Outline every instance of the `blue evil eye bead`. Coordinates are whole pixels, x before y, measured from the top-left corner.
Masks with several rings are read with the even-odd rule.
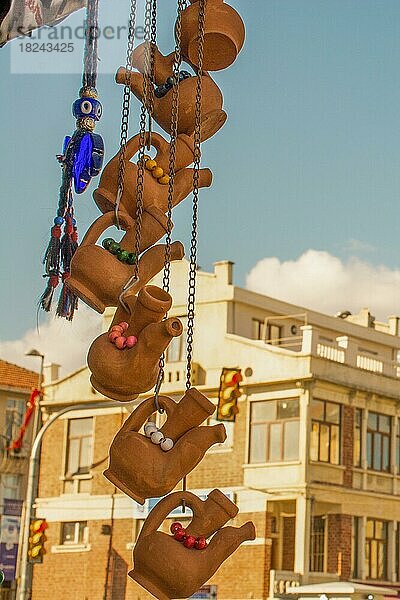
[[[87,118],[91,118],[96,121],[99,121],[102,115],[102,106],[99,100],[89,97],[83,97],[78,99],[74,102],[72,111],[75,118],[80,119]]]
[[[101,136],[97,134],[88,132],[84,135],[75,151],[73,169],[74,187],[77,194],[83,193],[87,188],[92,177],[97,176],[100,172],[102,167],[104,154],[104,144]]]
[[[181,81],[190,77],[191,77],[191,75],[188,71],[182,70],[179,74],[179,80]]]
[[[156,97],[159,98],[160,98],[164,97],[167,91],[166,87],[164,85],[160,85],[162,86],[156,87],[154,92]]]
[[[169,76],[166,80],[165,84],[164,84],[167,89],[167,90],[172,89],[172,88],[174,84],[174,78],[173,76]]]
[[[64,218],[60,216],[57,216],[54,220],[54,224],[58,226],[61,226],[64,222]]]

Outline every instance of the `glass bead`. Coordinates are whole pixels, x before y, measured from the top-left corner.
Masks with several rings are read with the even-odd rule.
[[[112,242],[114,243],[110,244],[109,249],[110,252],[115,255],[118,253],[121,248],[120,249],[120,244],[114,241]]]
[[[127,253],[129,254],[127,259],[127,263],[130,265],[134,265],[136,262],[136,254],[134,253]]]
[[[115,243],[113,239],[111,238],[107,238],[102,241],[102,245],[104,249],[109,250],[111,245],[111,244]]]
[[[129,252],[121,249],[117,254],[117,258],[122,262],[127,262],[129,256]]]
[[[54,220],[54,224],[59,226],[63,224],[64,222],[64,218],[60,216],[57,216]]]

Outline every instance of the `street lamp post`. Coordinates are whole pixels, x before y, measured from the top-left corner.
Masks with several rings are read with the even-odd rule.
[[[31,588],[32,572],[32,565],[29,564],[28,559],[29,527],[32,515],[32,508],[33,500],[37,495],[38,482],[37,455],[35,459],[29,463],[28,479],[26,492],[24,518],[22,530],[22,544],[20,568],[20,592],[19,599],[25,600],[27,590]],[[43,379],[44,359],[44,354],[35,349],[31,349],[26,355],[41,358],[38,383],[39,395],[38,400],[35,405],[32,429],[32,445],[36,440],[40,427],[41,419],[40,417]]]

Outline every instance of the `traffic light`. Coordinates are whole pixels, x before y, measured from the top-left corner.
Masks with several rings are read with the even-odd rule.
[[[30,532],[28,550],[28,556],[29,562],[34,563],[41,563],[43,560],[43,556],[45,552],[44,544],[47,539],[44,531],[49,527],[45,519],[33,519],[30,524]]]
[[[238,399],[241,395],[241,392],[239,387],[242,380],[241,369],[235,368],[223,368],[220,379],[220,385],[218,399],[217,420],[234,422],[237,414],[239,410],[237,405]]]

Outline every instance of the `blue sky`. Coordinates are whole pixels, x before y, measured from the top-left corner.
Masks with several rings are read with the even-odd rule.
[[[310,248],[326,251],[344,261],[354,254],[374,265],[398,266],[399,242],[400,17],[400,3],[396,0],[231,0],[245,20],[247,32],[246,46],[232,67],[215,75],[224,95],[229,120],[223,129],[203,146],[203,164],[214,172],[214,186],[201,194],[199,264],[207,270],[215,260],[228,258],[236,262],[236,281],[242,285],[250,269],[264,257],[277,257],[282,261],[294,260]],[[1,85],[0,106],[2,117],[0,152],[2,191],[2,213],[0,237],[1,267],[1,340],[16,339],[35,324],[37,300],[43,288],[41,260],[55,211],[61,172],[55,159],[65,134],[73,132],[74,121],[70,110],[80,85],[80,74],[65,74],[65,64],[60,62],[57,74],[10,74],[10,44],[0,50]],[[107,161],[119,146],[121,88],[114,83],[112,73],[102,73],[97,84],[105,112],[97,129],[105,139]],[[175,2],[160,3],[160,46],[164,53],[172,51],[172,26]],[[98,213],[91,197],[94,187],[93,182],[88,193],[75,199],[80,237]],[[99,42],[103,70],[110,70],[125,62],[125,40],[114,44]],[[103,24],[110,18],[126,23],[129,1],[100,1]],[[174,237],[187,244],[190,227],[190,204],[187,200],[176,212]],[[138,122],[138,103],[132,99],[131,135],[136,134]],[[82,13],[73,18],[82,21]]]

